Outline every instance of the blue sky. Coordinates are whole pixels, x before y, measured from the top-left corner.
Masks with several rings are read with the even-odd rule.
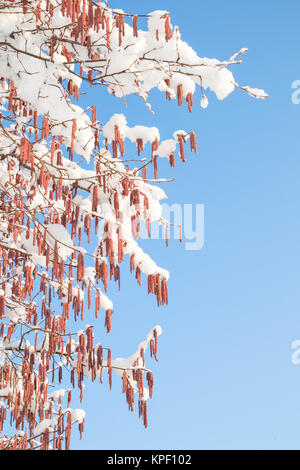
[[[159,127],[162,138],[170,138],[175,129],[195,130],[198,136],[199,154],[188,155],[187,164],[178,163],[173,171],[164,161],[160,166],[160,176],[176,177],[176,182],[164,185],[170,203],[205,204],[205,244],[201,251],[187,251],[175,240],[167,249],[162,241],[143,242],[143,246],[160,264],[171,272],[169,284],[169,307],[157,309],[154,298],[147,297],[145,281],[140,289],[124,263],[122,270],[122,288],[120,293],[113,289],[110,293],[115,309],[111,335],[105,336],[102,320],[95,329],[99,339],[111,346],[115,356],[129,357],[154,325],[159,324],[164,328],[159,345],[159,363],[153,365],[155,384],[153,399],[149,403],[149,428],[145,431],[136,413],[128,413],[119,379],[115,375],[111,393],[106,385],[87,384],[85,393],[86,425],[83,441],[79,441],[77,431],[73,435],[73,449],[300,449],[300,367],[291,362],[291,342],[300,338],[300,184],[300,140],[299,136],[300,106],[292,103],[292,81],[300,80],[299,53],[299,24],[300,4],[297,0],[264,2],[256,0],[242,4],[235,0],[188,1],[164,0],[139,3],[131,0],[126,2],[111,1],[110,6],[136,13],[145,13],[158,9],[170,10],[173,25],[179,25],[182,36],[202,57],[227,59],[242,47],[250,48],[243,64],[233,69],[237,81],[241,84],[265,89],[271,97],[266,101],[253,99],[238,90],[221,102],[208,92],[209,106],[205,111],[199,107],[200,95],[198,91],[192,115],[184,107],[178,108],[175,102],[167,103],[162,94],[153,92],[150,100],[157,113],[153,117],[137,97],[128,97],[126,111],[122,101],[111,97],[103,90],[92,91],[88,103],[97,103],[101,120],[106,121],[114,112],[125,112],[129,125],[151,125]]]

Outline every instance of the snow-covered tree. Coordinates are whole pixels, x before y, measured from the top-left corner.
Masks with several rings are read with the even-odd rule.
[[[179,30],[171,25],[169,13],[163,10],[140,16],[112,9],[105,3],[95,0],[0,0],[0,350],[0,449],[69,448],[72,424],[78,423],[81,434],[84,429],[85,411],[71,408],[72,389],[78,386],[82,400],[84,380],[102,380],[102,374],[108,374],[111,387],[113,370],[122,378],[123,390],[130,411],[136,403],[143,421],[147,427],[147,399],[152,397],[153,374],[145,365],[146,348],[156,360],[158,338],[162,329],[156,325],[129,359],[113,359],[105,336],[96,345],[92,324],[103,309],[106,333],[110,333],[113,305],[107,294],[109,281],[120,283],[120,263],[128,261],[138,283],[146,276],[149,293],[156,297],[157,305],[168,304],[167,284],[169,273],[154,262],[138,245],[140,222],[144,222],[151,237],[151,222],[164,223],[167,237],[168,221],[162,219],[160,202],[165,196],[158,179],[158,158],[167,157],[172,168],[178,155],[185,162],[185,151],[197,152],[195,132],[175,131],[171,138],[161,141],[157,127],[128,126],[124,115],[114,113],[107,123],[100,123],[96,105],[84,109],[80,104],[82,86],[88,85],[116,97],[135,94],[143,99],[150,112],[149,91],[155,87],[169,100],[177,99],[179,107],[185,102],[191,112],[196,88],[200,91],[198,101],[203,109],[209,104],[204,90],[210,89],[221,101],[237,87],[257,98],[267,97],[263,91],[236,84],[229,67],[241,63],[240,56],[248,50],[242,49],[225,62],[201,57],[182,39]],[[137,156],[134,163],[126,157],[126,140],[137,144]],[[91,323],[74,332],[74,321]],[[61,389],[59,384],[69,379],[70,389]]]

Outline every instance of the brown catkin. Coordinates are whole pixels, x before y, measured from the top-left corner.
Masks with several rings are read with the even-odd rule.
[[[139,16],[135,15],[133,17],[133,35],[134,37],[138,37],[138,30],[137,25],[138,17]]]
[[[167,17],[165,21],[165,39],[167,43],[172,37],[172,31],[170,23],[170,17],[168,14]]]
[[[158,175],[157,160],[157,156],[154,156],[153,158],[154,174],[154,178],[157,179]]]
[[[147,428],[148,424],[147,411],[147,403],[148,402],[144,401],[143,414],[143,420],[145,428]]]
[[[191,151],[197,152],[197,147],[196,136],[195,132],[191,132],[190,137],[190,145]]]
[[[4,296],[0,296],[0,318],[2,319],[5,313],[5,300]]]
[[[185,161],[184,145],[183,146],[184,140],[183,135],[178,135],[178,139],[180,148],[180,156],[182,161],[185,162],[186,160]]]
[[[97,120],[96,113],[96,107],[94,104],[92,107],[92,122],[93,126],[95,124]]]
[[[98,186],[96,183],[93,187],[92,205],[92,212],[97,212],[98,208],[99,199],[98,198]]]
[[[110,309],[106,310],[105,322],[105,326],[107,330],[107,333],[110,333],[111,329],[111,317],[113,313],[114,312]]]
[[[183,103],[183,89],[182,84],[179,84],[177,87],[177,98],[178,104],[180,107]]]
[[[189,112],[192,112],[193,101],[193,97],[192,93],[188,93],[186,97],[186,100],[188,104],[188,108]]]
[[[77,282],[80,282],[84,280],[84,255],[81,253],[78,254],[77,267]]]

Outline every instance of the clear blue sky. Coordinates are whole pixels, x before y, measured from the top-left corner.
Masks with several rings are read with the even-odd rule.
[[[200,252],[187,251],[177,242],[171,242],[167,250],[161,240],[143,243],[150,254],[171,272],[168,307],[157,309],[154,298],[147,298],[145,281],[140,289],[125,264],[122,268],[122,292],[111,291],[115,311],[112,334],[105,336],[102,319],[95,331],[99,338],[111,346],[115,356],[128,357],[153,326],[159,323],[163,328],[159,346],[159,364],[152,364],[155,377],[154,397],[149,403],[149,428],[145,431],[136,413],[128,413],[118,377],[114,376],[113,391],[100,384],[87,385],[85,394],[86,428],[83,441],[79,442],[77,431],[72,435],[74,449],[300,449],[300,367],[291,363],[291,342],[300,338],[300,178],[300,105],[291,104],[292,82],[300,78],[299,43],[299,26],[300,4],[298,0],[251,1],[221,0],[199,1],[155,0],[143,2],[131,1],[111,1],[110,6],[142,14],[159,8],[171,11],[172,25],[179,25],[183,38],[203,57],[226,59],[242,47],[250,48],[243,64],[233,69],[238,83],[265,89],[271,97],[266,101],[256,100],[237,90],[222,103],[208,92],[210,104],[205,111],[195,104],[193,114],[173,103],[167,103],[160,93],[152,93],[152,103],[157,112],[154,117],[146,111],[140,99],[129,96],[127,112],[121,100],[110,98],[103,89],[91,95],[104,121],[116,112],[126,112],[129,124],[157,125],[163,138],[169,138],[176,129],[195,130],[198,136],[199,153],[188,157],[187,164],[178,164],[174,171],[162,163],[159,175],[176,176],[176,182],[165,185],[171,203],[205,203],[205,245]]]

